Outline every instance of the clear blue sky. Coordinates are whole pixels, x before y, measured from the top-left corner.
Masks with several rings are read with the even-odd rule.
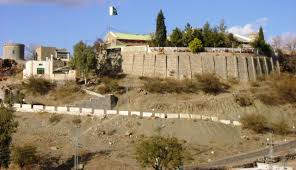
[[[1,46],[5,42],[18,42],[28,44],[39,44],[66,48],[71,51],[74,44],[80,40],[84,40],[89,43],[99,37],[103,37],[106,33],[110,24],[113,27],[118,31],[134,33],[150,33],[154,31],[155,27],[155,19],[159,10],[163,9],[166,19],[167,28],[169,32],[176,26],[183,28],[187,22],[194,26],[201,27],[207,20],[213,25],[217,25],[221,19],[225,19],[227,25],[235,31],[246,32],[256,30],[260,24],[264,26],[266,36],[269,37],[287,32],[296,32],[296,15],[295,10],[296,4],[295,0],[225,0],[212,0],[210,1],[190,0],[99,0],[0,0],[0,42]],[[115,17],[108,17],[108,6],[112,3],[116,5],[119,15]],[[3,51],[0,50],[0,57]]]

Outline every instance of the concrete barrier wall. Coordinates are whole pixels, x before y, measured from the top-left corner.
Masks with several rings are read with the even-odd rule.
[[[221,120],[217,117],[201,115],[192,114],[188,113],[161,113],[145,112],[133,111],[129,112],[129,111],[107,110],[95,109],[89,108],[67,107],[44,106],[40,105],[36,105],[32,106],[31,104],[19,104],[17,103],[13,105],[13,106],[16,111],[23,112],[36,113],[41,112],[45,112],[61,114],[72,115],[89,116],[87,115],[98,117],[104,117],[108,115],[132,116],[134,116],[146,118],[151,118],[172,119],[179,119],[202,120],[218,122],[229,125],[240,126],[242,126],[240,122],[236,120],[232,121],[233,120]]]
[[[185,79],[186,78],[191,79],[195,74],[208,73],[215,73],[220,77],[224,79],[231,78],[236,78],[242,82],[252,81],[256,80],[258,76],[269,74],[275,70],[278,70],[276,62],[269,58],[260,56],[261,57],[257,57],[233,56],[229,56],[218,55],[203,53],[196,54],[188,53],[177,53],[160,54],[138,53],[122,53],[123,63],[122,62],[123,73],[130,74],[138,76],[155,77],[166,78]]]

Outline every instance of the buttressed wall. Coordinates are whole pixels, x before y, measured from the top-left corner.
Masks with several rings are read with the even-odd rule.
[[[214,73],[220,77],[224,79],[235,78],[242,82],[253,81],[257,79],[259,75],[260,76],[269,74],[277,69],[277,65],[275,61],[271,58],[260,56],[259,57],[248,54],[214,53],[201,53],[197,54],[187,53],[171,53],[165,54],[141,53],[123,52],[122,54],[123,62],[122,67],[124,73],[139,76],[154,77],[167,78],[184,79],[186,78],[191,79],[195,74],[210,73]]]

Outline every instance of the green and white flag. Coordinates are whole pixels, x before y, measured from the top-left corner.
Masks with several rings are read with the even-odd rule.
[[[110,16],[114,16],[118,15],[117,10],[114,6],[110,6],[109,9],[109,14]]]

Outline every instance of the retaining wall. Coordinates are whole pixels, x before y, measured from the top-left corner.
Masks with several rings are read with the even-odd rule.
[[[187,53],[186,52],[182,53],[155,54],[149,53],[131,53],[122,53],[122,57],[123,61],[122,66],[124,73],[139,76],[182,79],[186,78],[191,79],[195,74],[208,73],[214,73],[224,79],[232,78],[236,78],[240,81],[244,82],[251,81],[255,81],[258,76],[270,74],[276,70],[278,70],[277,65],[277,61],[273,61],[271,58],[260,56],[261,57],[244,56],[240,55],[236,56],[232,56],[220,54],[215,55],[208,53],[201,53],[197,54]]]
[[[220,121],[218,117],[199,115],[186,113],[157,113],[149,112],[129,111],[107,110],[94,109],[90,108],[67,107],[65,107],[45,106],[41,105],[21,104],[15,104],[13,106],[14,109],[19,112],[27,112],[31,113],[46,112],[60,114],[72,115],[85,116],[89,116],[104,117],[108,115],[134,116],[137,116],[147,118],[173,119],[204,120],[218,122],[228,125],[239,126],[241,126],[240,122],[236,120],[221,120]]]

